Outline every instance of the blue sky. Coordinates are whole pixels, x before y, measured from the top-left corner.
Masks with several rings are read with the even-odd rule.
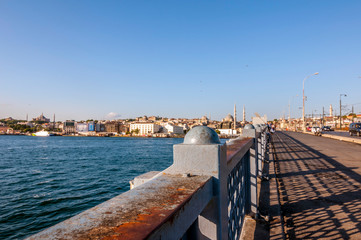
[[[308,79],[305,84],[306,112],[320,114],[323,106],[328,113],[330,103],[338,110],[340,93],[348,94],[342,100],[349,112],[353,103],[357,113],[361,112],[360,84],[361,80],[361,1],[304,0],[210,1],[35,1],[22,1],[2,0],[0,6],[0,118],[11,116],[24,119],[27,113],[31,118],[42,114],[49,117],[56,113],[57,120],[74,119],[104,119],[110,112],[123,119],[144,115],[194,118],[206,115],[218,120],[233,112],[233,105],[237,104],[239,119],[244,105],[247,111],[247,121],[254,112],[268,115],[269,119],[278,118],[284,114],[288,117],[288,105],[291,98],[291,115],[297,117],[301,116],[302,96],[302,81],[306,76],[316,72],[321,73]]]

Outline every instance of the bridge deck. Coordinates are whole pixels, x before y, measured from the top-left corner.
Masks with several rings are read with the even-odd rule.
[[[354,144],[300,133],[288,132],[277,132],[273,137],[275,153],[275,170],[278,187],[282,213],[284,221],[284,231],[287,239],[361,239],[361,145]],[[270,238],[275,240],[272,236],[272,223]],[[271,189],[276,187],[275,183]]]

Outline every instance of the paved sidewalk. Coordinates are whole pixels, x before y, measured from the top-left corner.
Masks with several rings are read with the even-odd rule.
[[[278,132],[272,135],[275,151],[275,179],[278,184],[279,196],[284,224],[283,229],[286,239],[361,239],[361,145],[355,144],[293,132]],[[272,240],[272,232],[278,233],[279,227],[274,229],[271,221],[270,230],[270,236]],[[275,184],[271,184],[270,192],[274,191]],[[276,238],[281,239],[279,233]]]

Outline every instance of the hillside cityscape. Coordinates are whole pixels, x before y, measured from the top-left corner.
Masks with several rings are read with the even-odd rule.
[[[73,120],[59,121],[55,121],[55,113],[52,120],[43,114],[30,120],[20,120],[9,117],[4,119],[0,119],[0,134],[13,135],[31,135],[36,132],[41,131],[50,131],[53,135],[64,136],[127,136],[150,137],[182,137],[191,129],[197,126],[207,126],[213,129],[222,137],[231,137],[243,132],[242,130],[246,124],[268,124],[282,130],[302,131],[303,123],[302,118],[282,117],[279,119],[268,120],[266,115],[253,117],[251,121],[246,121],[246,115],[245,108],[243,108],[242,120],[237,121],[236,105],[234,107],[234,114],[229,114],[220,121],[210,119],[210,117],[204,116],[200,118],[186,119],[188,118],[171,118],[156,116],[147,116],[137,117],[133,119],[99,120],[92,119],[77,121]],[[340,129],[347,130],[349,125],[354,122],[361,122],[361,114],[350,113],[341,117],[333,114],[331,105],[329,114],[310,115],[306,115],[305,121],[308,128],[315,126],[327,126],[333,129]]]
[[[182,136],[191,129],[196,126],[207,126],[216,130],[219,135],[233,135],[240,131],[243,126],[249,122],[244,121],[237,121],[232,114],[228,114],[222,121],[211,120],[206,116],[199,118],[190,119],[184,118],[171,118],[156,116],[144,116],[131,119],[103,120],[96,120],[92,119],[77,121],[73,120],[59,121],[55,121],[55,114],[51,120],[42,114],[31,120],[18,120],[11,117],[0,120],[0,134],[18,135],[21,134],[30,135],[35,132],[43,130],[52,132],[58,135],[94,136],[134,136],[173,137]],[[264,121],[267,121],[265,116]]]

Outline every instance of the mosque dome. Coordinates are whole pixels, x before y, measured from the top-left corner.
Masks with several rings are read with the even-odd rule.
[[[233,116],[230,114],[229,114],[222,120],[225,122],[233,122]]]
[[[208,118],[205,116],[204,115],[201,119],[203,122],[208,121]]]

